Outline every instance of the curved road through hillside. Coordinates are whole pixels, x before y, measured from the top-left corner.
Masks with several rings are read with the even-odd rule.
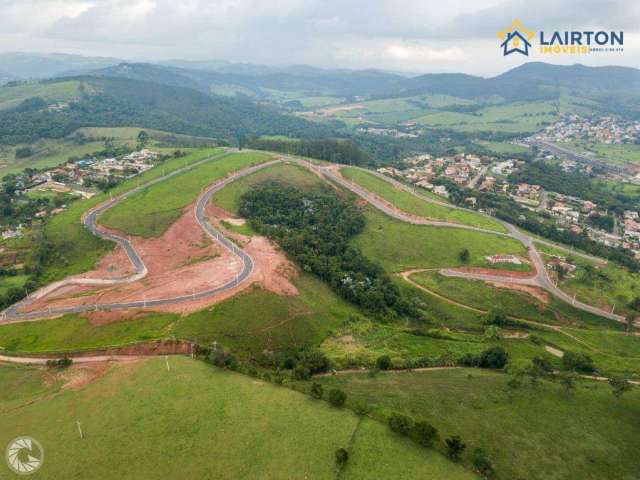
[[[548,275],[545,264],[535,246],[534,242],[542,243],[594,260],[602,262],[603,260],[543,241],[539,240],[524,233],[510,223],[493,218],[501,223],[507,229],[508,233],[504,233],[471,226],[415,218],[390,206],[376,196],[337,174],[329,168],[316,167],[316,169],[336,183],[350,190],[389,216],[396,219],[413,224],[466,229],[486,233],[511,237],[519,241],[528,249],[530,257],[536,269],[536,274],[528,278],[516,278],[498,275],[481,274],[441,268],[440,273],[446,276],[504,283],[514,283],[540,287],[546,290],[559,299],[581,310],[612,320],[623,323],[625,322],[625,317],[579,301],[558,288]],[[366,169],[362,169],[428,202],[460,210],[468,210],[463,208],[444,203],[419,194],[409,187],[384,175]]]
[[[204,211],[213,194],[235,180],[282,161],[275,160],[244,169],[215,183],[203,191],[197,200],[194,214],[197,222],[207,235],[221,244],[242,261],[242,271],[231,280],[223,285],[202,292],[162,299],[75,306],[23,313],[18,309],[64,285],[76,284],[93,285],[108,285],[136,281],[147,275],[147,268],[131,242],[126,238],[102,229],[97,224],[97,217],[106,210],[141,190],[166,179],[184,172],[212,159],[208,158],[158,178],[120,195],[88,212],[83,218],[84,226],[98,237],[116,242],[124,248],[136,272],[128,277],[108,279],[74,278],[54,283],[38,291],[4,311],[0,323],[11,323],[29,321],[66,314],[90,311],[104,311],[143,308],[176,304],[210,297],[233,288],[248,278],[253,269],[253,261],[250,256],[206,221]],[[498,220],[506,229],[507,233],[476,227],[413,217],[393,207],[368,191],[341,176],[328,167],[320,167],[303,160],[282,156],[287,160],[301,165],[350,190],[390,217],[412,224],[464,229],[514,238],[526,246],[536,269],[536,275],[529,278],[513,278],[497,275],[478,274],[445,269],[440,270],[443,275],[497,282],[511,282],[537,286],[545,289],[558,298],[582,310],[619,322],[624,322],[624,317],[575,300],[557,287],[548,276],[545,266],[533,242],[538,240],[525,234],[509,223]],[[454,209],[467,210],[421,195],[411,188],[379,173],[365,170],[425,201]],[[575,254],[594,259],[593,257],[560,247]]]
[[[83,219],[84,226],[98,237],[116,242],[124,248],[136,271],[135,275],[114,279],[95,279],[85,278],[69,279],[49,285],[4,311],[0,323],[13,323],[38,320],[43,318],[90,311],[105,311],[144,308],[176,304],[207,298],[234,288],[249,277],[253,270],[253,261],[250,256],[205,220],[205,209],[213,194],[235,180],[281,161],[275,160],[250,167],[229,176],[215,183],[203,191],[197,199],[194,214],[197,222],[207,235],[218,242],[241,260],[243,269],[232,279],[221,286],[196,293],[161,299],[73,306],[73,307],[50,308],[46,310],[29,312],[18,312],[19,308],[24,306],[62,286],[75,284],[88,285],[109,285],[133,282],[147,275],[147,267],[131,242],[125,238],[102,229],[96,223],[98,215],[142,189],[190,169],[200,164],[218,157],[211,157],[203,161],[198,162],[147,183],[115,198],[90,211]]]

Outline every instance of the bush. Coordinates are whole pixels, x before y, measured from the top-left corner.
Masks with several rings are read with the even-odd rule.
[[[508,355],[502,347],[498,346],[494,346],[484,351],[480,354],[479,361],[478,365],[483,368],[501,369],[505,366],[508,360]]]
[[[328,371],[330,364],[328,359],[323,352],[316,350],[309,350],[303,351],[300,355],[298,365],[302,364],[305,368],[309,370],[310,374],[322,373]]]
[[[369,408],[365,401],[360,400],[353,402],[353,409],[356,414],[360,416],[364,416],[368,414],[369,412]]]
[[[569,370],[574,370],[578,372],[587,373],[591,373],[595,371],[595,367],[593,361],[590,356],[580,353],[576,353],[568,351],[566,351],[562,359],[563,366]]]
[[[338,448],[335,452],[335,456],[337,468],[340,470],[342,470],[348,461],[349,455],[346,449],[342,448]]]
[[[63,357],[63,358],[53,360],[47,360],[46,363],[47,367],[52,368],[66,368],[72,365],[73,361],[72,359],[67,357]]]
[[[453,460],[458,460],[463,451],[466,449],[466,444],[462,442],[461,437],[457,435],[455,435],[446,439],[445,441],[447,449],[447,455]]]
[[[480,448],[474,449],[473,458],[473,463],[474,467],[481,475],[485,476],[490,475],[493,471],[493,466],[491,462],[486,453]]]
[[[293,372],[293,375],[294,379],[299,380],[306,380],[310,379],[311,375],[311,371],[302,364],[298,364],[295,368]]]
[[[471,353],[466,353],[461,357],[459,358],[458,363],[463,366],[468,367],[477,367],[479,364],[479,356],[475,355]]]
[[[611,386],[613,395],[617,398],[619,398],[626,392],[632,389],[632,385],[627,379],[617,377],[613,377],[608,380],[609,385]]]
[[[425,447],[429,447],[433,446],[434,441],[438,438],[438,430],[426,421],[419,421],[414,424],[411,432],[411,436],[421,445]]]
[[[390,357],[386,355],[385,355],[378,357],[376,361],[376,367],[380,370],[387,370],[391,368],[392,367],[392,363]]]
[[[346,400],[347,396],[345,392],[339,389],[333,389],[329,391],[328,399],[331,405],[338,407],[342,407]]]
[[[311,396],[317,399],[321,399],[323,396],[324,391],[322,385],[318,383],[313,383],[310,390]]]
[[[234,356],[228,352],[220,348],[211,352],[209,356],[209,362],[215,366],[223,368],[227,368],[234,369],[237,367],[237,362]]]
[[[413,423],[410,417],[398,413],[394,413],[390,415],[388,421],[389,427],[395,432],[405,436],[409,435],[413,426]]]
[[[459,253],[459,258],[461,262],[466,263],[468,262],[470,257],[470,253],[468,249],[464,248]]]

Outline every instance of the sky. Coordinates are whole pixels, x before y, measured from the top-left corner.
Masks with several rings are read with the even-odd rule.
[[[194,60],[223,60],[274,65],[304,64],[332,68],[371,68],[418,73],[435,72],[460,72],[488,76],[500,73],[529,60],[568,64],[640,66],[640,1],[635,0],[455,0],[83,0],[0,0],[0,52],[55,52],[116,57],[128,60],[163,60],[175,58]],[[503,57],[496,33],[508,27],[516,17],[529,31],[590,30],[624,31],[624,52],[581,55],[542,55],[536,49],[527,57],[515,54]]]

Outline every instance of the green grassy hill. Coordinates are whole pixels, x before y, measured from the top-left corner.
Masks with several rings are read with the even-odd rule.
[[[467,369],[457,369],[410,373],[381,373],[373,377],[361,373],[321,378],[324,388],[338,387],[346,391],[350,402],[364,401],[371,405],[376,416],[382,417],[392,412],[401,412],[418,419],[424,418],[438,428],[443,436],[458,434],[469,445],[463,459],[468,465],[472,449],[479,447],[487,451],[495,466],[495,479],[515,480],[556,479],[628,480],[637,477],[638,463],[634,452],[640,447],[640,438],[637,434],[637,417],[640,412],[640,393],[637,389],[617,400],[606,383],[578,382],[575,393],[566,393],[559,384],[544,381],[534,388],[527,384],[515,390],[506,385],[510,377],[499,373]]]
[[[77,390],[60,389],[60,381],[47,385],[43,370],[0,365],[2,384],[18,387],[11,394],[0,397],[0,442],[5,445],[13,438],[26,432],[41,442],[46,452],[45,461],[37,476],[44,479],[75,478],[111,479],[130,478],[250,478],[271,479],[294,478],[334,479],[336,475],[334,453],[337,448],[348,448],[353,459],[340,477],[347,479],[379,478],[380,472],[390,477],[461,480],[472,479],[474,475],[434,451],[423,449],[393,434],[387,427],[369,419],[361,420],[349,410],[336,409],[293,391],[244,376],[219,370],[198,361],[182,357],[170,357],[168,372],[164,358],[110,367],[105,376]],[[77,422],[81,422],[84,438],[79,438]]]

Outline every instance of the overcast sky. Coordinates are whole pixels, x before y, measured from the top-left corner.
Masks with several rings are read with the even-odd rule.
[[[555,63],[582,63],[592,65],[615,65],[640,66],[640,0],[539,0],[535,2],[520,0],[40,0],[0,0],[0,51],[58,52],[152,60],[175,58],[198,60],[216,59],[276,65],[307,64],[326,67],[371,68],[415,72],[461,72],[485,75],[499,73],[526,60],[540,60]],[[496,32],[507,27],[517,17],[529,30],[625,30],[625,52],[616,54],[593,54],[581,56],[545,56],[535,52],[528,58],[518,55],[502,56]]]

